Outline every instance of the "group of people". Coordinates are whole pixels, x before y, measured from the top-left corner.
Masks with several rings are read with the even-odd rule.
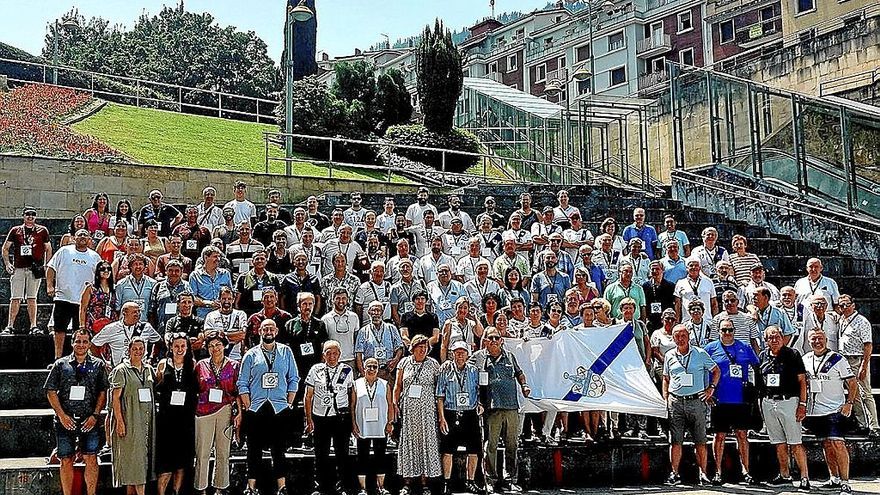
[[[507,216],[497,211],[494,197],[485,197],[484,210],[472,220],[457,195],[447,195],[447,209],[439,211],[424,188],[404,211],[387,197],[380,213],[363,207],[361,194],[351,193],[350,206],[322,214],[315,196],[291,212],[281,206],[281,192],[273,190],[260,210],[247,199],[247,185],[236,183],[232,200],[221,207],[214,203],[215,189],[205,188],[203,201],[180,212],[155,190],[136,215],[126,199],[111,213],[107,194],[96,194],[92,208],[74,219],[54,253],[48,230],[36,223],[36,209],[25,207],[23,224],[12,229],[2,249],[12,286],[8,333],[24,300],[36,334],[36,294],[43,278],[54,305],[50,326],[56,338],[56,360],[45,386],[56,418],[62,484],[69,483],[77,447],[86,464],[88,490],[95,492],[96,453],[106,444],[112,452],[114,483],[138,494],[155,475],[160,493],[180,491],[187,470],[195,467],[195,490],[228,489],[230,445],[247,445],[248,493],[254,493],[264,448],[270,451],[278,493],[285,493],[285,451],[311,441],[316,457],[316,492],[326,495],[352,490],[384,492],[388,442],[398,443],[397,471],[408,491],[420,492],[430,480],[451,478],[453,454],[465,448],[468,491],[517,489],[517,447],[521,439],[555,443],[566,441],[581,421],[585,441],[621,435],[648,438],[648,418],[590,410],[569,421],[568,414],[525,417],[518,410],[531,391],[514,355],[504,350],[504,339],[551,339],[556,333],[630,322],[640,355],[669,406],[669,420],[656,426],[670,435],[671,484],[679,484],[678,466],[686,434],[696,445],[700,482],[722,483],[723,444],[729,432],[736,435],[744,479],[749,482],[748,430],[764,430],[779,452],[779,475],[772,483],[791,483],[788,447],[797,461],[801,488],[810,488],[800,429],[803,424],[823,440],[833,486],[848,492],[848,461],[843,436],[852,418],[871,436],[880,433],[870,385],[871,325],[813,257],[806,263],[807,275],[791,287],[777,288],[765,280],[764,267],[744,236],[733,236],[730,251],[718,244],[718,230],[706,227],[696,248],[668,214],[660,234],[647,223],[644,209],[633,210],[633,222],[618,233],[615,218],[604,218],[595,237],[564,189],[556,195],[556,205],[533,209],[531,195],[521,194],[518,209]],[[710,407],[716,467],[711,482],[707,474],[707,412]],[[483,457],[484,486],[477,486],[478,458]],[[505,446],[504,473],[496,453],[501,438]],[[73,354],[62,356],[67,334],[72,337]],[[348,453],[352,440],[358,451],[352,467]],[[212,451],[216,470],[208,475]]]

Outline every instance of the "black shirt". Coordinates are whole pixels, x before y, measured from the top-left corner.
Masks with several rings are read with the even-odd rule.
[[[44,385],[44,390],[48,391],[52,390],[56,391],[63,411],[70,416],[83,420],[94,413],[96,407],[99,394],[106,391],[109,387],[109,381],[106,363],[88,353],[83,363],[77,363],[75,356],[71,355],[62,357],[55,361]],[[83,400],[70,400],[70,394],[72,386],[84,386]]]
[[[427,312],[419,316],[413,311],[402,314],[400,328],[406,328],[410,340],[417,335],[422,335],[430,339],[433,335],[433,330],[439,327],[439,320],[435,313]],[[439,360],[440,358],[440,345],[439,344],[432,346],[429,356]]]
[[[806,375],[806,370],[801,356],[797,351],[789,347],[783,346],[775,357],[771,355],[769,348],[762,351],[760,355],[760,367],[766,396],[773,397],[782,395],[787,398],[799,397],[800,392],[799,375]],[[779,386],[770,386],[771,375],[779,374]]]
[[[261,242],[265,247],[272,243],[272,237],[275,231],[284,229],[288,224],[283,221],[276,219],[273,223],[266,220],[261,221],[256,224],[253,229],[253,238]]]
[[[655,329],[662,327],[662,312],[666,309],[674,309],[674,293],[675,285],[663,278],[659,284],[655,286],[652,279],[641,284],[645,295],[645,304],[648,314],[649,328]],[[660,303],[659,311],[656,306],[652,306],[653,303]]]
[[[162,203],[158,208],[154,208],[152,204],[148,204],[141,208],[138,214],[138,222],[141,236],[144,232],[144,225],[148,220],[152,219],[160,223],[159,235],[165,237],[169,236],[172,232],[171,223],[181,214],[179,210],[170,204]]]
[[[293,218],[291,212],[287,209],[283,207],[279,207],[277,219],[283,222],[287,225],[291,225],[293,222]],[[261,208],[258,218],[260,222],[267,220],[266,208]]]
[[[315,214],[308,214],[308,218],[307,222],[319,232],[325,229],[331,225],[329,217],[318,211],[316,211]]]
[[[189,337],[198,337],[200,333],[204,331],[204,319],[194,315],[186,317],[178,315],[171,317],[166,323],[164,327],[159,329],[163,336],[175,333],[184,333]],[[207,348],[203,348],[198,350],[193,350],[193,357],[198,360],[208,357]],[[164,352],[158,357],[162,358],[166,357]],[[161,341],[164,342],[164,337]]]

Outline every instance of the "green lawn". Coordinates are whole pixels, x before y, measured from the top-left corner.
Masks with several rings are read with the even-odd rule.
[[[136,161],[150,164],[249,172],[265,172],[265,144],[262,132],[277,132],[277,126],[269,124],[259,124],[114,104],[109,104],[92,116],[72,126],[75,131],[92,136],[120,151]],[[350,179],[384,180],[385,173],[333,168],[333,178]],[[328,177],[328,168],[306,161],[294,162],[293,175],[321,177]],[[281,161],[270,161],[270,173],[283,173],[285,164]],[[283,157],[283,151],[278,147],[270,144],[270,157]],[[404,178],[393,176],[393,182],[408,182]]]

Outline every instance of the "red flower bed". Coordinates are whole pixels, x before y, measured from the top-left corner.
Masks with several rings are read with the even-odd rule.
[[[110,147],[91,137],[75,133],[67,126],[59,123],[61,119],[81,109],[92,102],[92,97],[87,94],[73,90],[45,85],[27,85],[6,93],[0,93],[0,152],[12,152],[80,159],[96,160],[119,159],[123,156]]]

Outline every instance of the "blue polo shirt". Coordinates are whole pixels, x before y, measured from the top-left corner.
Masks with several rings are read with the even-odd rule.
[[[376,358],[380,365],[384,365],[393,358],[397,350],[403,348],[403,342],[399,331],[393,324],[386,322],[381,322],[378,328],[371,323],[361,328],[357,336],[355,344],[354,352],[363,354],[362,359],[365,360],[371,357]]]
[[[276,343],[274,352],[265,352],[260,344],[248,350],[242,359],[237,385],[239,394],[250,394],[250,411],[255,412],[267,401],[271,404],[276,414],[289,407],[287,393],[294,393],[298,390],[299,380],[298,372],[292,349],[284,344]],[[278,386],[269,389],[263,388],[263,375],[269,372],[278,373]]]
[[[655,255],[653,246],[653,242],[657,242],[658,238],[656,231],[651,225],[644,224],[641,229],[636,228],[635,223],[634,223],[624,228],[622,235],[624,240],[628,243],[630,239],[638,237],[644,242],[644,252],[651,260],[655,259]]]
[[[664,272],[663,278],[674,285],[680,280],[687,276],[687,271],[686,264],[683,257],[679,257],[678,260],[674,261],[667,257],[660,259]]]
[[[532,280],[532,284],[531,292],[538,294],[538,302],[543,309],[549,301],[555,297],[557,301],[562,302],[566,291],[571,287],[571,280],[567,274],[558,271],[554,276],[548,276],[545,271],[537,273]]]
[[[437,398],[444,398],[444,409],[459,411],[476,409],[479,400],[478,387],[479,372],[475,365],[466,362],[463,369],[458,369],[452,360],[445,362],[441,367],[438,375],[435,394]],[[465,393],[468,397],[468,404],[461,405],[457,403],[458,393]]]
[[[209,276],[201,267],[189,275],[189,283],[191,291],[196,297],[206,301],[215,301],[219,299],[219,291],[222,286],[228,286],[234,288],[229,270],[217,268],[214,277]],[[198,316],[203,318],[214,309],[209,306],[195,308]]]
[[[706,345],[705,350],[719,367],[721,372],[721,377],[714,395],[718,403],[733,404],[743,404],[743,387],[749,380],[749,365],[759,365],[759,360],[752,347],[738,340],[734,340],[733,344],[729,346],[723,345],[720,340],[715,340]],[[740,365],[742,369],[742,378],[735,378],[730,376],[730,364]]]

